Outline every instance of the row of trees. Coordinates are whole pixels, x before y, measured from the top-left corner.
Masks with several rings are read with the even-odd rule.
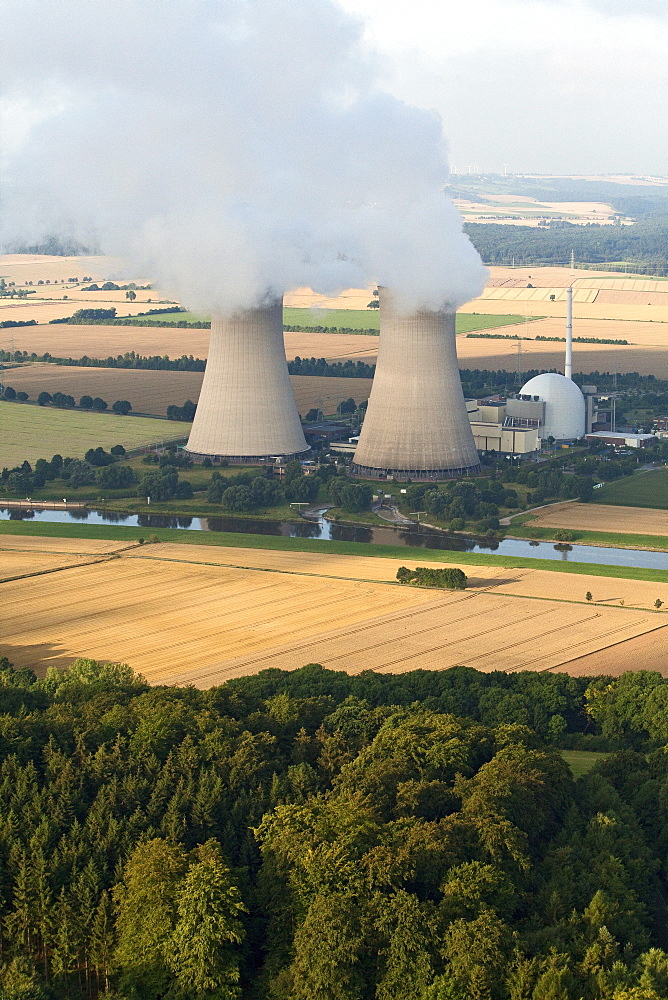
[[[53,393],[43,390],[38,394],[37,401],[38,405],[43,406],[52,405],[59,408],[72,409],[78,405],[81,409],[93,410],[103,412],[109,408],[109,404],[99,397],[92,397],[88,395],[83,395],[77,405],[74,396],[57,391]],[[29,394],[21,390],[17,391],[11,386],[5,386],[1,398],[7,401],[15,401],[24,402],[29,400]],[[112,411],[118,415],[127,415],[132,409],[131,403],[126,400],[116,400],[111,407]]]
[[[369,364],[361,361],[329,362],[323,358],[317,359],[313,357],[309,359],[303,359],[297,356],[292,361],[288,361],[288,370],[291,375],[366,378],[374,378],[376,364]]]
[[[132,351],[115,357],[99,358],[92,358],[86,355],[77,358],[53,356],[49,352],[39,355],[34,352],[30,354],[26,351],[1,351],[0,361],[25,361],[42,362],[70,367],[81,367],[183,371],[203,371],[207,361],[182,354],[181,358],[171,359],[166,356],[143,356]],[[34,325],[36,320],[24,322],[8,321],[0,324],[0,328],[7,326],[25,326]]]
[[[313,665],[290,672],[270,670],[210,689],[150,687],[125,666],[80,659],[66,672],[51,668],[43,679],[0,660],[0,855],[4,863],[0,899],[0,993],[9,1000],[77,1000],[105,994],[121,1000],[315,1000],[662,1000],[668,992],[668,957],[662,949],[668,825],[667,681],[645,672],[596,680],[530,673],[480,673],[465,668],[384,675],[334,673]],[[558,748],[576,742],[609,751],[591,773],[575,782]]]

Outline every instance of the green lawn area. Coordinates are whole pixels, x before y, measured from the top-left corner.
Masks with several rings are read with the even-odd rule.
[[[305,327],[320,326],[328,328],[345,328],[357,330],[379,329],[379,310],[314,310],[303,308],[284,308],[284,324],[288,326],[300,326]],[[490,315],[471,313],[457,313],[456,329],[458,334],[525,323],[524,317],[518,314]]]
[[[668,510],[668,467],[644,472],[639,472],[627,477],[608,483],[602,488],[594,491],[593,502],[605,504],[642,507]]]
[[[46,407],[9,402],[0,402],[0,467],[12,467],[26,460],[33,463],[39,458],[50,459],[54,454],[82,458],[88,449],[100,446],[108,450],[112,445],[121,444],[128,450],[158,442],[179,440],[188,436],[191,425],[158,419]]]
[[[586,751],[573,750],[573,751],[563,750],[561,754],[565,761],[569,766],[572,772],[574,778],[578,778],[590,772],[596,765],[609,756],[609,754],[604,752]]]
[[[332,310],[286,307],[283,311],[284,324],[288,326],[342,328],[362,331],[379,329],[379,310],[336,309]],[[525,324],[525,317],[519,314],[491,315],[472,313],[457,313],[456,329],[458,334],[521,324]],[[180,321],[191,322],[208,321],[209,317],[199,315],[189,312],[156,314],[139,318],[157,326]],[[543,317],[531,317],[532,321]]]
[[[320,326],[330,328],[347,328],[356,330],[379,329],[379,309],[370,310],[338,309],[333,310],[284,307],[283,314],[284,324],[288,326],[292,325],[306,327]]]
[[[276,536],[162,528],[148,529],[118,525],[102,525],[79,523],[68,524],[45,522],[2,520],[0,524],[0,534],[46,537],[92,538],[115,540],[134,540],[154,533],[160,540],[199,545],[212,545],[258,549],[323,553],[399,559],[420,564],[426,560],[475,566],[503,566],[507,568],[531,568],[571,574],[582,574],[612,578],[634,579],[668,583],[668,571],[514,557],[472,553],[432,550],[409,547]]]

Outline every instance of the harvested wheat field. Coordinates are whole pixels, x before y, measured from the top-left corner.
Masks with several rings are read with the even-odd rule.
[[[668,512],[649,508],[628,507],[600,504],[563,503],[551,505],[535,512],[530,523],[530,527],[577,529],[581,530],[664,536],[668,535]]]
[[[0,329],[0,346],[7,350],[11,339],[15,349],[41,355],[47,352],[56,357],[73,358],[77,359],[84,355],[96,358],[114,357],[131,351],[148,356],[156,355],[176,358],[186,355],[202,358],[207,357],[209,338],[209,329],[188,329],[126,326],[118,325],[39,324],[31,327]]]
[[[203,376],[203,372],[181,372],[132,369],[94,368],[62,366],[44,363],[36,363],[7,370],[4,376],[5,383],[18,391],[26,391],[33,402],[42,390],[51,393],[58,391],[73,396],[77,402],[85,394],[106,400],[110,406],[117,400],[129,400],[135,414],[165,416],[168,405],[182,406],[186,400],[198,402]],[[298,410],[303,416],[310,408],[317,407],[327,414],[334,414],[339,403],[351,397],[359,403],[369,398],[372,380],[313,376],[291,376]],[[178,438],[179,424],[169,424],[164,432]]]
[[[94,540],[74,540],[53,538],[39,539],[38,548],[32,543],[32,539],[25,539],[21,536],[3,535],[0,539],[0,583],[28,575],[53,572],[68,566],[79,566],[108,558],[111,553],[128,544]]]
[[[395,560],[163,544],[125,550],[109,560],[4,584],[0,650],[18,666],[65,666],[78,656],[126,661],[153,683],[190,683],[204,687],[270,667],[293,669],[310,661],[355,673],[368,668],[391,673],[417,668],[440,669],[462,663],[483,670],[543,670],[566,668],[572,660],[634,640],[639,650],[649,648],[656,630],[667,636],[668,616],[647,609],[648,600],[660,591],[668,600],[668,585],[585,577],[567,577],[574,601],[564,600],[564,577],[553,572],[465,566],[472,578],[470,591],[450,592],[401,587],[390,582],[400,562]],[[580,592],[595,587],[611,602],[626,595],[626,607],[586,604]],[[23,539],[24,545],[41,553],[42,539]]]

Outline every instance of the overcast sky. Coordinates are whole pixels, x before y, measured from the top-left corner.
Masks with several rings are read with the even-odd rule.
[[[364,17],[368,42],[382,53],[388,89],[405,100],[439,110],[450,145],[452,164],[461,171],[476,163],[482,171],[512,172],[565,173],[628,173],[668,176],[668,0],[447,0],[340,0],[346,8]]]

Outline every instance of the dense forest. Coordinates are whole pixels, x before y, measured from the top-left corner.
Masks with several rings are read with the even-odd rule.
[[[194,1000],[660,1000],[668,995],[666,908],[668,828],[668,684],[659,674],[638,672],[615,679],[527,673],[479,673],[463,666],[440,672],[347,675],[311,665],[291,673],[269,670],[210,689],[150,687],[127,667],[81,659],[64,673],[52,667],[42,680],[2,660],[0,668],[0,784],[1,938],[0,996],[6,1000],[91,997]],[[575,782],[561,749],[599,750],[598,766]]]
[[[627,226],[578,225],[569,223],[539,227],[485,223],[466,223],[464,229],[485,262],[494,265],[563,265],[568,263],[573,252],[577,264],[607,264],[628,265],[628,270],[636,273],[663,276],[668,276],[668,211],[646,216],[635,224]]]
[[[640,274],[668,275],[668,186],[552,177],[532,177],[489,175],[478,177],[453,175],[448,191],[450,197],[468,199],[485,204],[490,196],[502,194],[548,202],[602,202],[611,206],[618,215],[635,219],[634,225],[580,225],[554,219],[544,227],[466,223],[465,230],[487,264],[556,265],[569,263],[573,252],[578,265],[594,265],[616,262]]]

